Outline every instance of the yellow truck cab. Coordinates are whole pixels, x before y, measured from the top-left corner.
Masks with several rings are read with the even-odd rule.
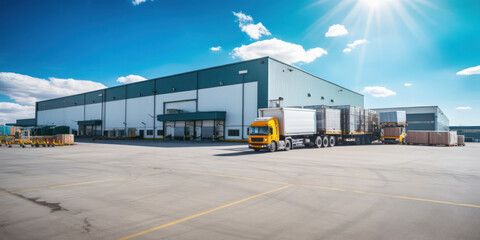
[[[275,142],[278,142],[280,137],[279,134],[278,119],[275,117],[260,117],[255,120],[249,127],[249,148],[258,151],[261,149],[267,149],[270,151],[275,151]]]
[[[389,125],[384,124],[382,127],[380,140],[385,144],[392,143],[396,143],[405,144],[406,142],[406,136],[407,134],[406,129],[406,125]]]

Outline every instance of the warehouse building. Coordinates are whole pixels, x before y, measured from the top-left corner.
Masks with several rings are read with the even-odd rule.
[[[247,127],[257,116],[258,108],[313,105],[353,105],[363,107],[364,99],[362,95],[313,75],[301,69],[269,57],[257,59],[168,76],[50,100],[36,102],[36,120],[38,126],[68,126],[73,134],[84,136],[107,136],[111,137],[136,135],[145,138],[175,138],[194,139],[207,138],[230,139],[247,139]]]
[[[406,111],[407,123],[408,123],[407,130],[418,130],[441,131],[449,131],[449,120],[442,110],[437,106],[419,106],[417,107],[403,107],[387,108],[383,108],[371,109],[379,112],[402,111]]]
[[[480,126],[451,126],[449,127],[451,131],[457,131],[457,134],[460,135],[464,135],[465,137],[465,141],[468,142],[480,142]]]

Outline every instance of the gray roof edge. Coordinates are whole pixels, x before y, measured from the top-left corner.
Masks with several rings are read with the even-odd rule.
[[[269,56],[266,57],[269,58],[273,60],[286,65],[294,68],[307,74],[324,81],[339,87],[343,89],[347,90],[353,93],[357,94],[361,96],[365,96],[362,94],[357,92],[339,85],[330,81],[317,76],[300,68],[290,64],[286,63],[282,61]]]
[[[197,72],[214,69],[243,63],[248,62],[261,60],[259,59],[268,59],[269,57],[267,56],[263,57],[252,59],[236,62],[212,67],[205,68],[189,71],[181,73],[154,78],[141,81],[137,82],[124,84],[110,87],[103,88],[91,91],[60,97],[38,101],[38,103],[53,100],[79,95],[96,92],[96,91],[103,90],[126,86],[141,83],[139,82],[153,81],[164,78],[177,76]]]

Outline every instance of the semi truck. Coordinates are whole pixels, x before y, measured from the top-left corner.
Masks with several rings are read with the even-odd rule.
[[[359,144],[366,144],[378,139],[379,135],[375,130],[378,123],[374,122],[376,112],[357,107],[351,106],[329,106],[319,105],[317,106],[308,106],[301,108],[266,108],[258,110],[258,116],[249,128],[249,148],[258,151],[265,149],[271,152],[282,150],[288,151],[295,146],[302,146],[319,148],[324,147],[332,147],[339,143],[345,143],[349,142]]]
[[[407,124],[406,117],[406,111],[393,111],[391,112],[380,112],[381,135],[380,139],[384,144],[395,143],[406,144],[406,138],[407,134],[406,129]]]

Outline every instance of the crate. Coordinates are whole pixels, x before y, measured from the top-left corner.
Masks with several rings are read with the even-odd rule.
[[[72,134],[57,134],[56,137],[56,142],[62,144],[69,145],[73,145],[74,143],[74,135]]]

